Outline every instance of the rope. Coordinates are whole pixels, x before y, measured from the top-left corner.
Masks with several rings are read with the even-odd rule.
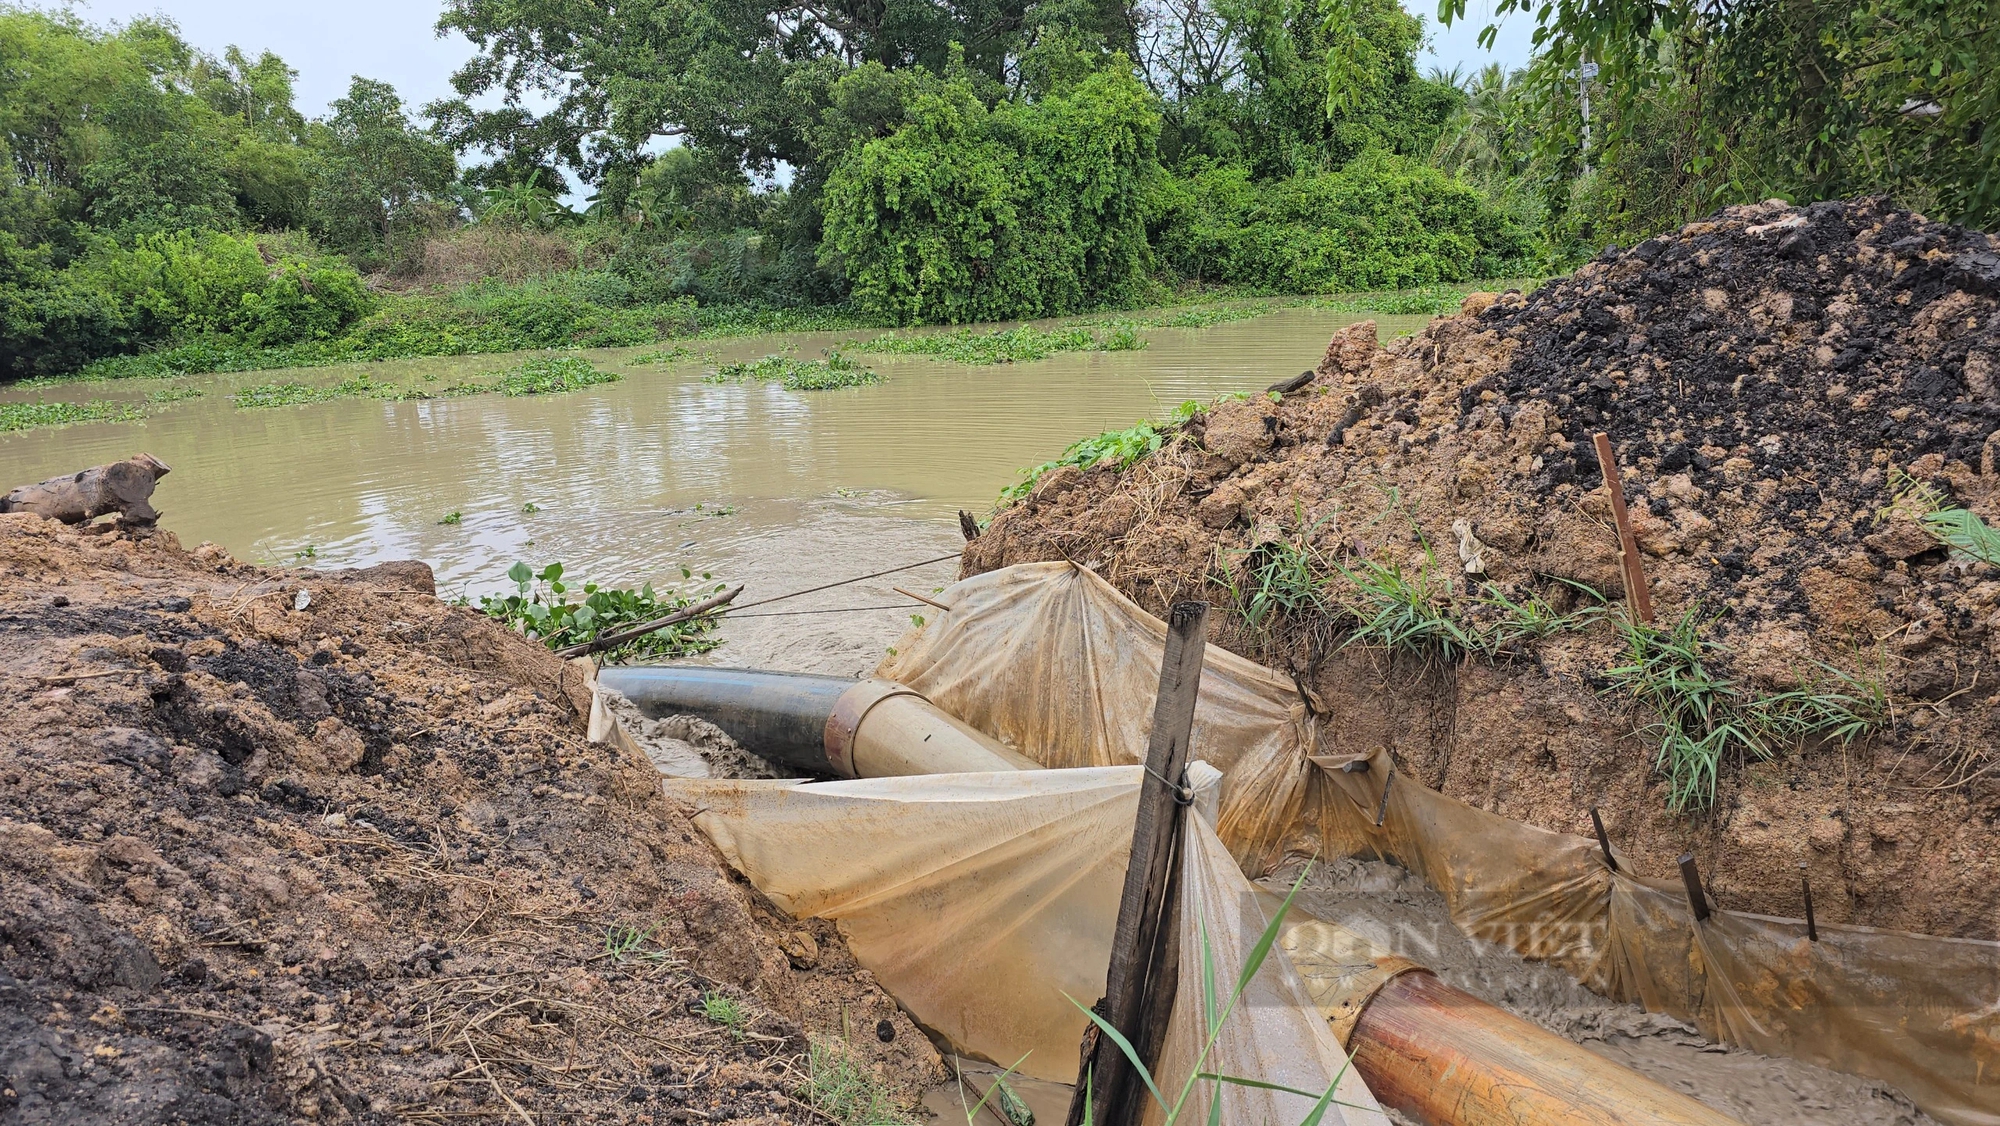
[[[796,616],[886,610],[905,610],[909,607],[904,603],[867,606],[772,612],[756,614],[739,614],[731,616],[738,618],[758,618],[780,616]]]

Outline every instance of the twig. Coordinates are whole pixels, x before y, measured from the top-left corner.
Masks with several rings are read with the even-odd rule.
[[[892,585],[891,589],[896,593],[929,605],[943,611],[950,611],[952,607],[929,597]]]
[[[480,1056],[469,1034],[469,1029],[462,1037],[480,1071],[484,1074],[494,1090],[521,1118],[529,1126],[535,1126],[534,1120],[502,1087]]]

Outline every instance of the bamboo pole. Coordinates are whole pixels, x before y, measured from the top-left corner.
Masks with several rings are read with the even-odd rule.
[[[1610,439],[1606,433],[1594,433],[1594,443],[1605,485],[1609,493],[1620,546],[1621,560],[1628,604],[1635,621],[1652,624],[1654,617],[1647,580],[1640,557]]]

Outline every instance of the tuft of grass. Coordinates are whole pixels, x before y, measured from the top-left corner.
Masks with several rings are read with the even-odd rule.
[[[1557,609],[1546,597],[1534,590],[1521,591],[1511,597],[1495,583],[1486,582],[1473,600],[1473,612],[1485,619],[1478,631],[1482,646],[1490,656],[1504,656],[1517,652],[1528,644],[1544,640],[1559,633],[1585,629],[1605,615],[1609,606],[1601,593],[1581,584],[1558,578],[1559,582],[1587,596],[1591,601],[1577,609],[1566,613]]]
[[[816,391],[877,384],[883,380],[879,374],[835,350],[825,359],[808,359],[772,354],[753,361],[728,364],[704,377],[704,382],[715,384],[752,381],[777,382],[788,391]]]
[[[573,356],[537,357],[500,373],[490,388],[508,397],[567,393],[587,387],[619,381],[622,377],[615,373],[598,370],[589,360]]]
[[[0,403],[0,433],[97,421],[130,421],[144,417],[144,412],[137,404],[113,400],[86,400],[75,402],[16,402]]]
[[[809,1042],[806,1076],[796,1092],[798,1097],[820,1115],[847,1126],[914,1126],[917,1121],[905,1108],[896,1091],[884,1083],[849,1049],[837,1040],[815,1036]]]
[[[743,1039],[744,1030],[748,1023],[748,1015],[740,1003],[733,998],[716,991],[708,991],[703,994],[701,1001],[704,1017],[729,1029],[732,1035],[739,1041]]]
[[[656,943],[650,946],[659,930],[659,925],[641,930],[631,925],[615,925],[606,928],[604,939],[604,952],[614,963],[621,963],[631,960],[641,960],[653,962],[663,962],[672,959],[672,952]]]
[[[1627,650],[1624,663],[1606,672],[1613,687],[1649,710],[1654,719],[1636,733],[1658,738],[1654,768],[1669,781],[1669,809],[1681,813],[1712,806],[1721,765],[1729,754],[1760,761],[1771,758],[1777,741],[1832,740],[1845,745],[1874,731],[1888,715],[1887,693],[1880,681],[1868,681],[1823,664],[1812,682],[1782,693],[1755,696],[1718,671],[1729,655],[1726,648],[1701,635],[1701,608],[1697,603],[1665,629],[1620,619]]]
[[[1291,538],[1260,545],[1242,552],[1244,578],[1239,584],[1232,567],[1217,567],[1217,580],[1224,586],[1248,627],[1261,628],[1278,616],[1295,616],[1323,613],[1329,604],[1325,581],[1328,568],[1319,551],[1310,542],[1319,529],[1334,518],[1331,514],[1315,522],[1305,522],[1303,506],[1295,502],[1296,532]]]
[[[1486,643],[1476,628],[1460,623],[1454,608],[1455,588],[1427,541],[1422,543],[1423,561],[1413,570],[1407,570],[1400,561],[1363,560],[1351,567],[1335,563],[1353,587],[1341,600],[1342,609],[1354,620],[1354,626],[1343,646],[1361,644],[1453,660],[1486,650]]]
[[[1024,325],[1009,329],[982,331],[968,328],[949,331],[908,335],[889,333],[850,345],[859,351],[926,356],[945,361],[977,366],[1037,361],[1060,353],[1078,351],[1130,351],[1145,347],[1136,330],[1143,321],[1101,322],[1104,332],[1088,324],[1076,324],[1047,329]]]
[[[1977,514],[1948,502],[1945,493],[1898,470],[1892,476],[1893,501],[1886,513],[1896,513],[1912,517],[1939,543],[1959,557],[2000,567],[2000,532],[1988,525]]]

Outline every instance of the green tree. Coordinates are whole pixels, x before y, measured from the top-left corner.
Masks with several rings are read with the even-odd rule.
[[[312,183],[310,205],[313,229],[332,245],[377,262],[396,252],[399,241],[425,227],[454,180],[457,164],[449,146],[413,128],[392,85],[356,76],[345,97],[334,100],[330,117],[308,129]]]

